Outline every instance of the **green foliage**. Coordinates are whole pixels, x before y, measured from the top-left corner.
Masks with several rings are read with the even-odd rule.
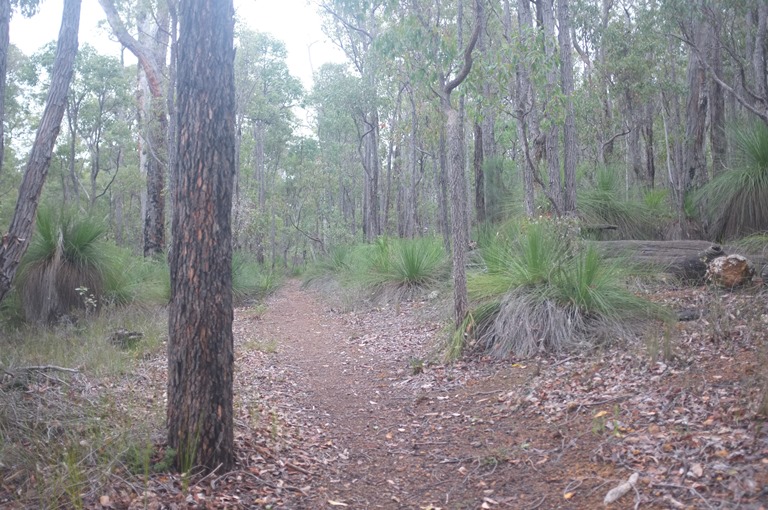
[[[447,276],[447,259],[441,240],[434,238],[396,239],[381,237],[370,247],[368,263],[358,266],[358,271],[353,277],[365,286],[377,293],[393,290],[402,294],[410,294],[421,289],[428,288],[436,284]]]
[[[712,237],[719,241],[732,239],[768,229],[768,125],[761,122],[755,122],[737,126],[730,130],[730,138],[736,155],[733,167],[717,176],[700,190],[694,197],[695,203],[704,213]]]
[[[117,271],[110,264],[111,260],[105,253],[104,226],[89,218],[77,218],[71,213],[58,214],[51,209],[43,207],[38,213],[35,233],[28,250],[23,259],[17,274],[16,285],[20,290],[24,312],[27,319],[36,322],[51,322],[77,308],[84,309],[86,305],[77,289],[87,289],[100,306],[104,295],[104,283],[108,273]]]
[[[408,297],[446,281],[448,277],[448,260],[440,239],[434,238],[399,239],[380,237],[373,244],[352,246],[337,246],[330,251],[329,255],[307,270],[304,281],[306,285],[336,290],[341,286],[347,290],[346,294],[363,294],[369,297],[397,300]]]
[[[621,175],[615,169],[608,167],[601,167],[595,173],[593,186],[579,191],[577,200],[580,215],[587,226],[592,225],[616,225],[616,237],[620,239],[654,239],[659,237],[660,218],[670,215],[663,203],[665,196],[662,192],[648,192],[644,194],[643,199],[639,200],[627,197],[622,187]]]
[[[735,243],[738,247],[749,253],[768,253],[768,232],[760,232],[748,236],[739,240]]]
[[[253,299],[261,299],[275,291],[279,287],[280,279],[277,273],[273,271],[264,269],[255,259],[252,255],[239,251],[233,253],[232,268],[232,284],[233,296],[236,304],[242,304],[247,301]]]
[[[448,355],[455,358],[463,347],[476,345],[497,356],[515,355],[525,357],[544,351],[561,352],[581,345],[590,346],[604,341],[632,335],[632,326],[648,319],[665,317],[662,310],[632,293],[624,284],[632,268],[622,261],[616,262],[603,260],[594,248],[580,244],[573,225],[566,221],[538,221],[507,226],[494,237],[484,237],[481,248],[486,270],[468,274],[468,290],[475,306],[460,330],[455,333],[448,348]]]

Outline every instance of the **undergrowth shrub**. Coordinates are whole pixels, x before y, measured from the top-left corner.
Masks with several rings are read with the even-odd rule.
[[[257,300],[262,299],[276,290],[280,283],[279,275],[274,271],[269,270],[259,265],[255,257],[245,252],[237,251],[233,253],[232,266],[232,283],[233,297],[236,304],[242,304],[249,300]]]
[[[508,226],[480,247],[486,270],[468,274],[468,290],[474,306],[461,328],[456,332],[448,349],[450,356],[458,356],[466,342],[501,358],[509,354],[525,358],[542,352],[561,352],[581,346],[587,347],[631,335],[634,328],[651,319],[664,317],[663,310],[632,293],[625,284],[631,269],[624,261],[606,261],[601,258],[595,248],[581,244],[573,226],[568,222],[539,220],[535,222]]]
[[[711,238],[720,241],[733,239],[768,229],[768,125],[761,122],[755,122],[738,126],[730,130],[730,137],[735,154],[735,161],[732,167],[718,175],[695,194],[694,200],[708,222]]]
[[[448,260],[441,241],[435,238],[398,239],[381,237],[368,250],[368,257],[358,261],[350,275],[353,284],[359,285],[371,292],[374,297],[397,300],[410,298],[425,289],[431,288],[447,278]]]
[[[116,276],[119,269],[104,237],[106,230],[104,225],[90,218],[79,218],[68,212],[60,213],[44,206],[38,211],[35,232],[28,250],[21,262],[16,280],[16,286],[20,292],[21,304],[27,321],[42,323],[51,323],[75,309],[96,311],[102,306],[108,281]]]
[[[579,214],[586,225],[611,225],[617,227],[610,236],[619,239],[655,239],[660,237],[664,219],[670,216],[666,200],[666,192],[653,190],[643,193],[639,199],[627,195],[621,175],[614,169],[609,167],[601,167],[596,170],[593,186],[579,190],[578,197]],[[598,230],[594,232],[598,236],[606,236],[605,231]]]
[[[348,295],[375,299],[397,301],[410,298],[416,294],[446,281],[449,274],[448,260],[441,241],[435,238],[397,239],[384,237],[380,237],[374,243],[354,246],[339,246],[331,250],[328,256],[309,268],[305,274],[304,285],[311,286],[333,292],[342,287]]]

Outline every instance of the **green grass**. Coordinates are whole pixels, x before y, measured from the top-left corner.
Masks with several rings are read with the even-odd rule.
[[[250,300],[260,300],[272,293],[280,286],[280,277],[276,272],[265,269],[255,260],[255,257],[243,252],[236,252],[233,254],[232,267],[232,282],[233,296],[236,304],[241,305]]]
[[[164,310],[156,307],[108,307],[99,316],[74,324],[60,325],[55,329],[34,325],[23,325],[15,329],[5,329],[0,337],[0,373],[5,374],[0,390],[0,478],[6,480],[21,508],[72,508],[89,507],[98,497],[101,484],[113,481],[110,474],[122,467],[134,445],[151,445],[149,430],[163,430],[163,398],[146,399],[136,374],[142,370],[139,361],[160,353],[167,334],[167,319]],[[129,350],[121,350],[108,341],[109,334],[119,328],[142,332],[144,338]],[[77,370],[77,373],[53,368],[38,370],[30,368],[38,366]]]
[[[461,329],[454,334],[448,346],[448,357],[455,357],[467,346],[477,346],[497,356],[503,357],[512,354],[521,358],[544,352],[561,352],[581,346],[588,347],[610,340],[633,336],[632,329],[654,319],[666,317],[663,310],[630,292],[625,283],[633,268],[622,261],[606,261],[601,258],[595,248],[580,244],[567,223],[539,221],[508,226],[493,238],[488,238],[481,248],[486,265],[484,271],[469,273],[468,290],[474,307]]]
[[[768,126],[760,121],[735,127],[730,130],[731,143],[736,155],[734,165],[716,177],[695,194],[694,199],[700,210],[704,211],[705,219],[708,223],[710,235],[717,241],[731,240],[743,236],[768,230]]]
[[[304,284],[331,293],[338,293],[342,288],[345,295],[354,296],[353,300],[370,299],[396,302],[413,296],[442,284],[449,279],[449,264],[441,240],[436,238],[400,239],[381,237],[371,244],[364,244],[353,246],[340,246],[331,250],[328,256],[312,266],[305,273]]]
[[[614,168],[607,167],[598,169],[595,174],[595,181],[593,185],[580,190],[577,198],[579,213],[586,225],[613,225],[617,227],[615,231],[596,231],[595,236],[604,237],[607,232],[612,232],[611,236],[618,239],[654,239],[659,237],[661,224],[670,216],[666,200],[665,190],[653,190],[644,192],[640,198],[627,197],[621,174]]]

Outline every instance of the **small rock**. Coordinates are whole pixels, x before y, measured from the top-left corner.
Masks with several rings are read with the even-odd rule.
[[[698,320],[701,316],[701,311],[696,309],[682,309],[678,311],[678,321],[691,321]]]

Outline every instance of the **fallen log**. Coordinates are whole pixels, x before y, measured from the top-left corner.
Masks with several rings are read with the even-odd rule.
[[[678,241],[662,241],[620,240],[618,241],[593,241],[594,245],[602,256],[606,258],[624,257],[634,263],[656,267],[662,271],[676,276],[687,282],[696,284],[703,283],[707,268],[707,263],[719,256],[734,254],[742,255],[751,261],[759,275],[768,263],[768,257],[764,254],[746,253],[736,247],[728,245],[723,246],[707,241],[682,240]]]

